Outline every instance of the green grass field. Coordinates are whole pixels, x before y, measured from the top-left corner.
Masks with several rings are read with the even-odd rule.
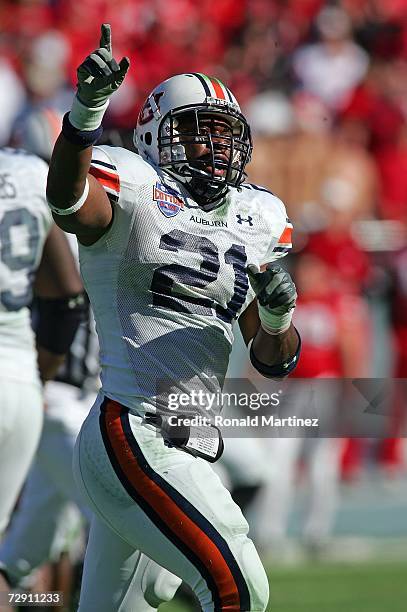
[[[267,611],[278,612],[404,612],[407,607],[407,563],[382,563],[346,564],[318,564],[292,568],[271,568],[268,573],[271,587],[271,600]],[[159,612],[191,612],[191,608],[175,601],[159,607]]]

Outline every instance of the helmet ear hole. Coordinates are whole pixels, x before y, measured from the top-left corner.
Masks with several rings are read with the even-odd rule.
[[[144,135],[142,133],[140,136],[140,139],[143,143],[144,139]]]
[[[145,135],[145,142],[148,146],[152,144],[152,136],[151,132],[146,132]]]

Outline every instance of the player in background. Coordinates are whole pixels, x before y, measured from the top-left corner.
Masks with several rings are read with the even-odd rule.
[[[43,428],[38,448],[11,525],[0,545],[0,571],[4,572],[12,587],[24,586],[37,568],[50,561],[63,563],[54,566],[49,579],[55,581],[47,585],[47,590],[63,590],[64,606],[69,607],[72,583],[74,579],[69,561],[71,547],[78,546],[73,534],[80,532],[83,522],[76,509],[80,509],[86,523],[90,523],[92,514],[77,492],[72,473],[72,455],[77,435],[100,386],[99,373],[99,347],[91,311],[81,322],[68,352],[54,379],[47,382],[44,389],[46,408]],[[109,557],[117,569],[117,579],[124,591],[119,612],[148,612],[152,609],[145,597],[156,604],[171,599],[181,581],[137,552],[123,564],[115,554],[114,547],[109,546]],[[28,152],[34,153],[48,163],[62,123],[62,116],[48,107],[26,114],[15,132],[14,142]],[[73,235],[67,236],[75,260],[79,266],[76,240]],[[105,584],[109,585],[112,571],[110,567],[109,576],[100,576],[101,593]],[[0,612],[9,612],[1,606]]]
[[[244,184],[244,168],[251,155],[250,130],[233,95],[220,81],[198,74],[183,74],[169,79],[153,90],[140,114],[135,134],[140,157],[122,149],[103,147],[93,150],[109,97],[121,85],[130,63],[124,57],[118,65],[112,57],[110,26],[103,25],[100,46],[78,69],[79,88],[71,111],[66,117],[50,163],[47,198],[59,226],[78,237],[82,275],[93,308],[101,347],[102,389],[78,437],[74,463],[76,479],[94,513],[86,557],[79,610],[117,610],[118,601],[99,601],[99,570],[110,561],[105,544],[115,538],[127,551],[138,549],[187,582],[198,598],[204,612],[219,610],[265,611],[268,600],[268,581],[242,514],[208,464],[221,454],[222,443],[218,430],[210,426],[202,439],[177,440],[165,430],[169,393],[190,393],[192,389],[216,392],[222,388],[233,338],[232,323],[240,316],[240,327],[247,344],[251,339],[251,357],[258,370],[270,377],[283,377],[295,368],[301,343],[291,320],[297,294],[290,276],[276,264],[261,272],[267,263],[288,251],[290,230],[283,205],[273,194],[255,186]]]
[[[17,150],[1,149],[0,154],[0,384],[2,399],[0,438],[0,533],[5,529],[37,448],[43,421],[43,406],[42,383],[53,377],[71,343],[86,306],[83,294],[83,287],[67,242],[62,232],[54,225],[45,200],[45,190],[47,167],[39,158]],[[35,292],[38,305],[38,321],[36,339],[32,330],[29,307]]]
[[[51,558],[58,558],[58,550],[64,550],[68,534],[80,528],[79,517],[72,507],[68,507],[70,500],[79,502],[72,474],[72,453],[77,434],[98,389],[98,345],[95,332],[92,332],[88,309],[86,309],[63,363],[58,359],[54,365],[60,365],[53,380],[49,380],[44,387],[45,410],[43,427],[38,447],[10,528],[0,545],[0,567],[14,588],[37,567]],[[42,158],[48,164],[63,116],[48,107],[25,114],[15,128],[12,141],[18,148]],[[32,307],[32,319],[35,326],[41,312],[41,301],[35,298]],[[69,238],[69,250],[77,261],[77,247],[71,236],[65,235],[63,239]],[[46,170],[42,174],[42,189],[45,199]],[[55,281],[51,276],[45,279],[46,288]],[[82,504],[82,509],[90,520],[90,511]],[[44,208],[48,216],[49,210],[45,203]],[[76,261],[75,272],[78,276]]]

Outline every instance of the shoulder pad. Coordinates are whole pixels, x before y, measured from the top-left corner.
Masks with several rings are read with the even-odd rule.
[[[278,240],[272,240],[267,250],[261,263],[269,263],[286,255],[292,247],[291,237],[292,231],[292,225],[287,215],[284,203],[271,191],[263,187],[253,184],[245,183],[241,186],[247,194],[251,191],[258,201],[260,206],[259,210],[260,214],[264,220],[265,225],[269,228],[271,236],[278,236]]]
[[[120,147],[102,146],[100,147],[95,147],[94,152],[102,151],[105,156],[109,158],[119,174],[121,182],[128,182],[132,184],[136,183],[139,184],[145,182],[146,178],[157,174],[153,166],[144,161],[140,155],[127,149]]]
[[[137,154],[121,147],[105,146],[98,146],[93,149],[91,165],[89,172],[99,181],[112,201],[118,201],[120,194],[121,186],[125,185],[136,186],[144,183],[156,175],[155,169],[147,163]]]
[[[241,186],[244,193],[249,194],[251,193],[260,203],[260,212],[267,222],[270,222],[274,224],[281,224],[282,228],[285,226],[287,219],[286,209],[284,203],[271,191],[264,187],[249,183],[243,183]]]

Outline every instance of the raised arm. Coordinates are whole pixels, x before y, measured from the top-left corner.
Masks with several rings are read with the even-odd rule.
[[[110,24],[102,24],[101,29],[100,47],[89,55],[78,68],[78,89],[70,112],[64,118],[62,131],[55,145],[49,169],[47,191],[47,198],[57,224],[67,232],[75,233],[82,244],[89,245],[97,241],[107,230],[112,220],[112,210],[110,202],[104,190],[94,178],[88,174],[92,153],[92,145],[96,143],[102,132],[101,124],[111,96],[121,84],[129,67],[129,58],[123,58],[118,65],[112,55]]]

